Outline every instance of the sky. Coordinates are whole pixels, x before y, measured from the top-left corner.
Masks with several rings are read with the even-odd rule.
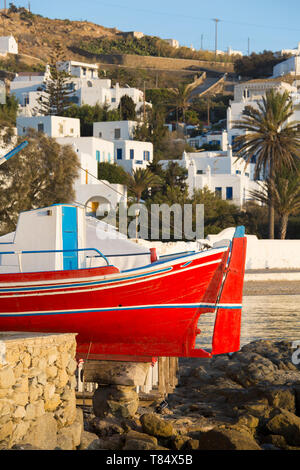
[[[32,12],[51,18],[78,20],[87,20],[106,27],[115,28],[122,31],[140,31],[148,35],[158,36],[164,39],[170,38],[177,39],[182,46],[192,46],[198,50],[202,45],[204,49],[215,50],[215,19],[219,19],[217,30],[217,48],[224,51],[229,47],[247,54],[250,45],[250,52],[261,52],[265,50],[277,51],[283,49],[295,49],[300,39],[300,0],[253,0],[249,1],[241,0],[191,0],[187,2],[176,0],[64,0],[32,0],[28,1],[14,0],[14,5],[28,7],[28,2]],[[0,0],[0,7],[4,7],[4,1]]]

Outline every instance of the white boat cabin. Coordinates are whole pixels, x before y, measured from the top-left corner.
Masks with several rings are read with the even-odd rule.
[[[43,208],[20,213],[16,231],[0,237],[0,273],[36,272],[43,271],[71,270],[110,265],[118,267],[121,271],[136,268],[151,264],[151,255],[150,251],[121,234],[112,226],[100,221],[95,218],[86,216],[85,209],[74,205],[64,204],[58,204]]]

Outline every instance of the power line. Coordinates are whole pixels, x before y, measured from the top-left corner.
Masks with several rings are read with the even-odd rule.
[[[98,3],[109,7],[118,8],[122,8],[128,10],[128,9],[143,12],[141,13],[153,14],[157,16],[161,16],[162,15],[170,17],[177,17],[181,19],[184,18],[190,20],[201,21],[205,21],[210,22],[211,18],[200,17],[193,15],[193,16],[182,14],[178,14],[170,12],[157,11],[153,10],[137,8],[128,6],[128,4],[124,5],[108,3],[106,2],[98,1]],[[258,24],[248,23],[223,19],[222,20],[223,23],[234,24],[244,26],[273,29],[279,30],[279,29],[283,30],[296,32],[300,32],[300,29],[296,29],[283,26],[274,25]]]

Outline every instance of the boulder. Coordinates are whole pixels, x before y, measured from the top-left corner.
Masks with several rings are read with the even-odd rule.
[[[223,428],[215,428],[212,430],[202,434],[199,439],[199,450],[261,450],[260,446],[259,446],[250,433],[244,430],[239,430],[232,428]]]
[[[99,443],[100,441],[97,435],[93,433],[84,430],[81,435],[81,441],[79,446],[79,450],[95,450],[100,449]]]
[[[139,402],[139,397],[134,387],[115,385],[103,386],[97,388],[93,397],[93,408],[95,416],[102,418],[110,414],[124,418],[129,418],[134,416],[138,408]]]
[[[29,444],[40,449],[45,450],[53,450],[57,445],[57,424],[55,419],[51,413],[46,413],[37,419],[35,423],[27,432],[21,444]]]
[[[266,429],[272,434],[276,434],[284,437],[287,443],[293,446],[300,446],[300,418],[294,414],[286,410],[281,409],[279,413],[274,416],[268,421],[266,425]]]
[[[171,423],[159,417],[153,413],[148,413],[142,415],[140,419],[142,426],[144,432],[153,436],[167,438],[176,435],[176,431]]]

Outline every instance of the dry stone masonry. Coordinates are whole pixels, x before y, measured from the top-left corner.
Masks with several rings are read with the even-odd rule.
[[[76,382],[75,373],[77,365],[75,358],[76,345],[75,334],[53,334],[4,332],[0,334],[0,449],[9,449],[17,445],[29,445],[34,448],[51,450],[56,448],[71,450],[79,446],[83,427],[83,418],[81,410],[76,409],[76,399],[75,390]]]

